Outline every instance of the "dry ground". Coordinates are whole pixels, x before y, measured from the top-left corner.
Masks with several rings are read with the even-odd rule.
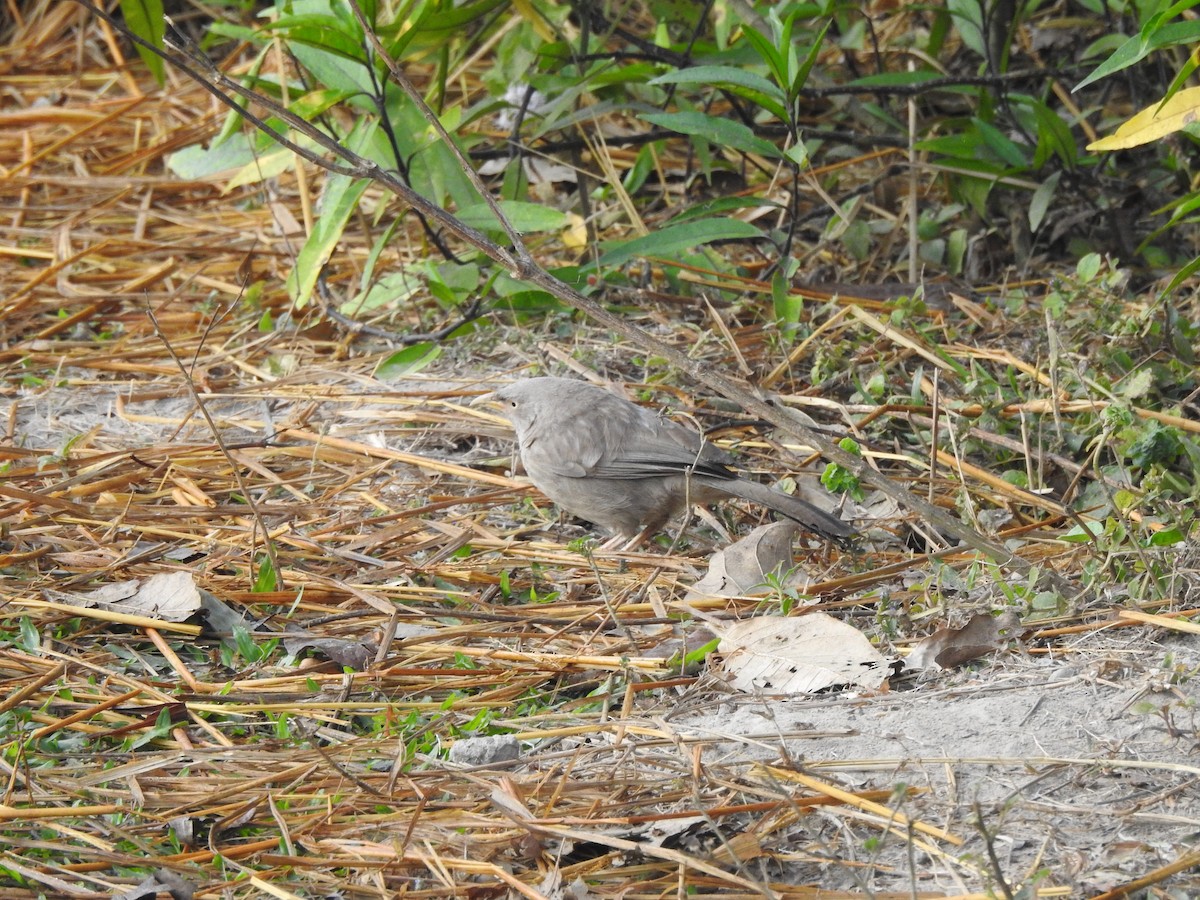
[[[162,159],[216,128],[222,112],[186,81],[161,93],[113,68],[113,48],[73,4],[49,4],[0,64],[0,289],[3,342],[0,607],[1,891],[5,897],[107,897],[162,871],[204,896],[744,897],[1195,896],[1199,891],[1196,688],[1194,559],[1187,550],[1154,557],[1169,570],[1163,599],[1145,605],[1122,582],[1072,598],[1055,616],[1028,617],[1021,641],[969,668],[895,681],[890,692],[797,699],[733,694],[709,671],[681,673],[667,658],[705,636],[680,599],[720,538],[695,524],[678,547],[599,553],[507,473],[507,429],[467,400],[530,363],[642,382],[639,351],[556,316],[515,330],[498,323],[452,343],[429,369],[386,385],[372,375],[391,346],[336,330],[314,309],[291,314],[282,286],[297,242],[275,204],[298,210],[294,177],[263,191],[171,179]],[[858,507],[865,540],[851,551],[803,540],[796,550],[816,604],[861,627],[892,655],[944,621],[1008,605],[1033,612],[1018,572],[997,570],[966,551],[934,561],[910,551],[914,521],[870,496]],[[874,464],[952,506],[969,500],[1010,514],[1008,538],[1023,558],[1073,583],[1096,553],[1054,539],[1067,526],[1048,501],[1010,489],[994,473],[940,462],[932,477],[899,448],[875,448]],[[227,620],[122,619],[64,605],[96,585],[182,571],[254,634],[236,642]],[[717,367],[771,369],[787,354],[756,326],[744,326],[700,349]],[[993,332],[994,346],[956,344],[960,358],[1038,374],[1045,350],[1034,337]],[[782,385],[784,394],[838,431],[872,415],[907,417],[913,410],[875,410]],[[482,734],[512,734],[520,758],[472,766],[447,758],[451,746]],[[636,320],[670,342],[689,344],[698,325],[669,307],[641,309]],[[854,365],[884,365],[912,349],[852,318],[862,344]],[[778,609],[775,600],[711,598],[692,605],[725,620]],[[290,628],[340,643],[273,645]],[[750,440],[754,466],[774,472],[770,445]],[[278,566],[278,581],[258,577],[267,562],[266,528]],[[341,265],[351,270],[370,246],[347,243]],[[357,646],[362,657],[348,668],[330,659]],[[693,384],[674,399],[716,401]],[[733,510],[729,523],[744,531],[749,511]]]

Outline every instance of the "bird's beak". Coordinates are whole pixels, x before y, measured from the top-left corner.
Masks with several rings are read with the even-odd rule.
[[[488,392],[469,401],[468,406],[472,408],[479,408],[482,414],[493,418],[498,422],[508,422],[507,405],[492,392]]]

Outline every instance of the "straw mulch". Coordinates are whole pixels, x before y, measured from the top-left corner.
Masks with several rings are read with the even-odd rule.
[[[167,155],[215,133],[225,112],[193,84],[172,74],[166,91],[155,90],[120,40],[73,3],[30,3],[0,59],[0,287],[4,406],[0,511],[2,542],[0,876],[4,897],[106,897],[153,877],[199,896],[489,897],[494,896],[867,896],[941,896],[994,889],[997,867],[1019,883],[1041,859],[1034,840],[1015,871],[995,859],[988,830],[1003,820],[1003,802],[972,813],[958,799],[898,785],[897,759],[858,760],[871,777],[842,778],[814,752],[806,771],[768,731],[743,740],[676,723],[728,707],[719,683],[669,662],[682,646],[677,622],[697,608],[726,620],[759,610],[756,599],[679,600],[712,545],[688,536],[676,552],[594,553],[507,469],[504,423],[466,402],[529,359],[567,366],[571,353],[619,373],[636,350],[547,324],[543,343],[493,327],[453,343],[434,367],[391,387],[371,375],[390,347],[345,333],[312,308],[293,312],[282,286],[302,236],[300,191],[316,191],[319,173],[226,192],[223,180],[180,182],[165,169]],[[883,640],[879,586],[886,586],[907,640],[926,632],[918,606],[931,598],[904,573],[930,565],[886,540],[862,554],[806,543],[802,562],[824,606]],[[909,457],[875,450],[872,460],[950,507],[960,498],[1020,510],[1009,537],[1063,526],[1062,509],[951,453],[930,458],[926,471],[911,471]],[[210,613],[184,620],[72,606],[97,586],[175,572],[195,580]],[[1137,810],[1195,825],[1196,809],[1175,803],[1200,771],[1168,760],[1196,734],[1191,721],[1159,767],[1139,770],[1147,797]],[[716,365],[770,370],[784,358],[759,327],[737,326],[702,348]],[[870,355],[881,362],[918,352],[862,303],[830,318],[829,341],[859,329]],[[1173,840],[1146,854],[1099,828],[1092,852],[1138,856],[1124,875],[1166,879],[1191,864]],[[1027,640],[1037,654],[1060,649],[1111,621],[1109,605],[1089,601]],[[478,766],[446,759],[449,747],[481,734],[512,735],[522,756]],[[920,409],[855,409],[810,398],[781,377],[776,385],[829,421],[885,415],[919,426]],[[1024,559],[1069,575],[1086,553],[1049,540],[1021,545]],[[1035,360],[946,341],[945,350],[970,363],[1039,374]],[[339,285],[351,284],[371,241],[355,231],[338,251]],[[670,306],[638,312],[638,320],[682,343],[697,329],[672,319]],[[1042,896],[1065,896],[1082,869],[1052,858]],[[418,304],[383,324],[398,331],[437,326],[438,310]],[[1100,760],[1054,761],[1041,772],[1093,773]],[[884,863],[861,848],[888,835],[900,854]],[[749,441],[752,462],[770,470],[770,443]],[[214,622],[215,608],[241,621],[242,641]],[[878,534],[903,534],[902,512],[892,509]],[[421,250],[415,233],[398,243],[397,260]],[[1055,810],[1086,824],[1098,806]],[[979,770],[952,760],[943,764],[953,780]],[[301,632],[299,648],[285,654],[289,630]],[[965,573],[972,555],[944,559]]]

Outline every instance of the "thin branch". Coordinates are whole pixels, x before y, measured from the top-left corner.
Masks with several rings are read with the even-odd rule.
[[[161,327],[152,307],[147,305],[146,311],[157,336],[183,376],[185,384],[197,408],[208,425],[216,445],[230,466],[231,472],[253,517],[257,529],[262,532],[264,549],[280,587],[282,587],[282,571],[279,565],[267,525],[242,474],[242,464],[234,459],[204,401],[196,388],[194,379]]]

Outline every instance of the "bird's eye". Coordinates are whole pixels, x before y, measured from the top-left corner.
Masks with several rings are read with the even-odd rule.
[[[511,401],[510,402],[510,406],[514,409],[518,407],[518,405],[517,401],[513,400]]]

